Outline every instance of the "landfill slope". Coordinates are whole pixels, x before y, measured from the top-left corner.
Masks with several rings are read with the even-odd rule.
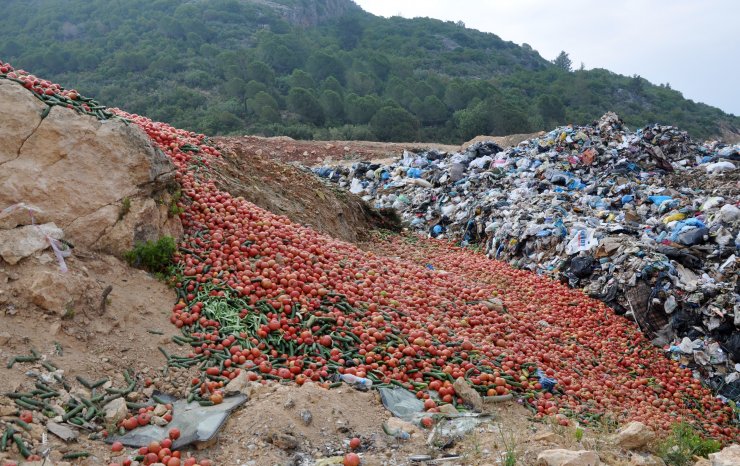
[[[492,142],[477,141],[462,152],[410,152],[388,164],[358,162],[349,167],[338,165],[316,167],[315,173],[362,197],[377,208],[395,208],[414,230],[434,238],[448,238],[484,251],[488,256],[540,274],[548,274],[609,304],[619,314],[625,314],[673,358],[689,365],[723,397],[740,400],[740,297],[738,293],[738,251],[740,244],[740,147],[716,142],[698,143],[674,126],[652,126],[629,132],[615,114],[606,114],[597,124],[581,127],[562,127],[507,148]]]
[[[285,215],[295,222],[309,226],[330,236],[348,241],[366,240],[370,231],[376,228],[399,230],[400,226],[397,216],[390,216],[371,208],[358,197],[322,183],[309,173],[297,167],[276,161],[266,155],[267,145],[258,150],[241,138],[218,138],[223,157],[214,166],[219,185],[234,196],[241,196],[267,210]]]

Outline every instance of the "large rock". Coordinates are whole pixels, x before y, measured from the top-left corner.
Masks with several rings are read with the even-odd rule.
[[[80,307],[87,308],[95,305],[95,301],[100,299],[100,287],[93,278],[87,277],[80,274],[64,273],[60,271],[58,267],[28,269],[21,277],[18,286],[32,303],[47,311],[66,317],[71,318],[76,308]]]
[[[735,466],[740,465],[740,445],[736,444],[733,444],[716,453],[710,454],[709,459],[712,466]]]
[[[36,206],[45,212],[50,220],[65,231],[67,239],[76,246],[90,247],[119,254],[131,248],[135,239],[152,239],[169,232],[178,233],[179,218],[168,215],[170,200],[165,187],[174,179],[174,165],[162,152],[156,149],[141,129],[117,119],[104,121],[57,105],[42,120],[41,113],[47,107],[19,84],[3,80],[0,84],[0,165],[0,210],[21,202]]]
[[[459,376],[453,385],[455,392],[463,401],[469,407],[478,412],[483,411],[483,400],[476,390],[463,378]]]
[[[655,439],[655,434],[652,429],[640,422],[634,421],[619,430],[615,436],[615,442],[621,447],[629,450],[642,448]]]
[[[106,424],[116,424],[120,421],[126,418],[128,411],[125,400],[122,398],[118,398],[111,401],[104,406],[104,413]]]
[[[23,203],[19,203],[5,208],[0,212],[0,230],[11,229],[19,226],[48,223],[48,217],[42,210],[37,207]]]
[[[28,137],[32,135],[41,122],[41,114],[47,106],[21,85],[7,80],[0,80],[0,120],[2,124],[0,131],[0,167],[7,162],[15,159],[18,155],[19,150]],[[4,208],[14,203],[0,204]]]
[[[0,230],[0,257],[9,264],[14,265],[22,259],[50,247],[48,237],[58,240],[64,237],[64,232],[53,223],[40,225],[29,225],[8,230]]]
[[[599,456],[593,451],[582,450],[580,451],[574,451],[563,449],[554,449],[550,450],[546,450],[540,453],[537,458],[537,464],[544,466],[596,466],[600,464]]]

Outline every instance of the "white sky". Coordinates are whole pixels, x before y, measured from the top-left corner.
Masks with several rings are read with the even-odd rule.
[[[463,21],[467,27],[493,33],[505,40],[519,44],[528,43],[545,59],[553,60],[562,49],[569,54],[575,69],[583,62],[586,68],[604,68],[617,73],[630,76],[637,74],[655,84],[666,83],[689,99],[715,106],[729,113],[740,114],[740,0],[631,0],[603,1],[571,0],[567,1],[527,0],[353,0],[365,10],[378,16],[429,17],[444,20]]]

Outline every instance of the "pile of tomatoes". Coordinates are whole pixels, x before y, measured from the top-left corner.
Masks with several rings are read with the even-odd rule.
[[[339,373],[369,378],[377,385],[400,385],[416,393],[428,411],[437,412],[439,403],[460,403],[452,383],[461,376],[483,395],[518,394],[536,417],[556,416],[560,423],[640,420],[662,431],[675,422],[687,421],[718,439],[730,440],[740,435],[734,412],[692,378],[690,371],[663,357],[640,333],[635,326],[600,303],[562,285],[446,243],[396,235],[381,236],[365,250],[318,233],[219,189],[209,167],[219,162],[220,152],[206,137],[113,108],[112,112],[140,126],[175,164],[182,195],[178,204],[186,234],[174,259],[180,268],[177,284],[180,299],[172,310],[171,321],[184,332],[178,342],[190,347],[187,355],[169,360],[173,365],[201,368],[201,376],[192,380],[191,399],[206,404],[221,402],[225,384],[245,371],[249,380],[286,379],[301,384],[309,380],[332,387]],[[554,388],[548,387],[545,380],[557,380]]]

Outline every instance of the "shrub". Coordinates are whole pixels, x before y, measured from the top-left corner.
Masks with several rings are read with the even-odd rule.
[[[658,445],[658,455],[670,466],[688,466],[694,464],[694,455],[704,457],[721,449],[721,443],[715,440],[706,440],[701,437],[692,426],[686,423],[680,423],[673,426],[671,435]]]
[[[164,236],[155,242],[153,241],[140,242],[135,245],[133,249],[125,254],[125,259],[133,266],[141,268],[153,273],[163,273],[167,271],[172,261],[172,257],[175,252],[177,247],[174,239],[169,236]]]

